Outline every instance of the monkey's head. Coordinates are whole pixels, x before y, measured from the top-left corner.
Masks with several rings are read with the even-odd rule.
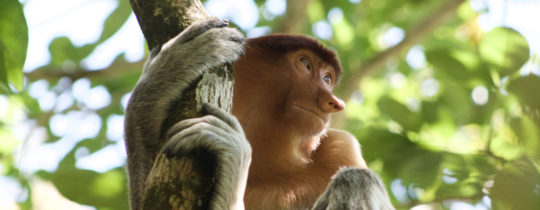
[[[243,122],[242,118],[256,118],[264,121],[271,120],[270,125],[277,126],[283,129],[290,129],[295,131],[300,135],[317,135],[324,130],[329,120],[329,115],[342,110],[345,106],[344,102],[333,94],[332,90],[338,79],[341,72],[341,68],[335,53],[324,47],[315,40],[305,36],[277,35],[271,35],[248,40],[246,44],[245,53],[235,64],[235,73],[236,77],[233,106],[233,113]]]

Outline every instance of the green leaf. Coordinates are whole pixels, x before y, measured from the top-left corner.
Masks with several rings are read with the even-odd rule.
[[[467,81],[470,77],[470,73],[468,69],[461,61],[454,57],[452,51],[448,49],[436,49],[432,50],[425,51],[426,59],[436,69],[436,73],[440,79],[450,79],[456,82],[460,82]]]
[[[495,67],[501,76],[505,76],[519,70],[529,58],[529,45],[524,37],[513,29],[502,27],[497,27],[484,35],[481,41],[479,48],[482,58]]]
[[[61,162],[56,172],[45,176],[45,177],[49,176],[51,180],[61,194],[71,200],[78,203],[98,207],[98,209],[106,208],[115,209],[128,209],[128,203],[126,182],[125,178],[126,176],[124,168],[116,168],[104,173],[99,173],[88,170],[82,170],[75,167],[75,151],[80,147],[75,147]]]
[[[512,118],[509,124],[516,136],[517,136],[519,145],[525,152],[530,157],[534,157],[540,159],[540,155],[538,151],[540,151],[540,142],[538,141],[540,138],[540,132],[530,117],[526,115],[523,115],[518,118]]]
[[[417,131],[419,130],[422,124],[419,116],[415,113],[410,110],[404,105],[389,97],[385,96],[380,99],[377,103],[377,105],[383,114],[389,116],[393,120],[397,122],[404,128],[408,130]]]
[[[9,83],[13,84],[16,89],[21,90],[23,86],[23,75],[22,71],[25,61],[28,42],[28,30],[22,7],[18,0],[0,0],[0,26],[0,84],[7,87]]]
[[[421,111],[422,121],[426,123],[435,123],[439,119],[438,112],[440,106],[440,102],[436,101],[431,102],[429,101],[422,101],[422,106],[421,104],[422,109],[419,111]]]
[[[446,82],[441,84],[443,90],[439,100],[440,105],[438,110],[444,110],[451,114],[453,121],[457,124],[464,124],[470,121],[473,116],[473,107],[475,106],[470,96],[470,91],[472,90],[466,88],[462,83]]]
[[[516,210],[533,210],[540,209],[540,175],[535,165],[529,159],[524,158],[507,163],[503,168],[497,171],[495,175],[493,188],[490,190],[493,209]]]
[[[119,3],[118,7],[109,15],[104,24],[103,28],[103,32],[102,32],[98,42],[96,43],[100,43],[108,39],[122,27],[132,13],[132,10],[130,6],[129,1],[125,1],[121,0],[122,1],[118,1]]]
[[[486,181],[491,180],[494,172],[495,172],[496,160],[485,155],[468,155],[453,153],[444,153],[444,159],[442,165],[444,177],[443,175],[439,188],[436,191],[436,198],[468,197],[474,200],[479,200],[484,195],[483,191]]]
[[[321,2],[317,1],[313,1],[309,3],[307,10],[307,14],[309,18],[310,22],[315,22],[324,18],[325,18],[324,6],[323,6]]]
[[[113,209],[127,209],[127,198],[125,182],[125,171],[121,168],[114,169],[104,173],[99,173],[87,170],[81,170],[71,167],[69,169],[65,168],[52,174],[51,180],[62,195],[69,199],[78,203],[100,207],[113,207]]]
[[[89,55],[95,47],[95,44],[91,44],[85,45],[81,47],[75,47],[71,41],[68,37],[58,37],[51,42],[49,46],[49,50],[51,54],[51,65],[62,66],[67,61],[74,62],[75,65],[78,65],[80,61]]]
[[[364,148],[363,153],[366,160],[369,163],[375,160],[382,160],[384,164],[384,173],[392,177],[392,179],[401,179],[406,186],[413,186],[423,188],[427,188],[433,185],[437,180],[441,172],[440,167],[442,160],[441,153],[430,151],[409,140],[407,137],[384,130],[375,128],[358,130],[355,134]]]
[[[540,97],[538,92],[540,89],[540,77],[534,75],[530,75],[525,77],[520,77],[514,80],[510,81],[507,88],[509,92],[517,96],[527,109],[532,109],[538,111],[540,110]]]

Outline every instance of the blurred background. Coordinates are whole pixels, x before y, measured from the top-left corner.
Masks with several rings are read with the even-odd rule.
[[[334,117],[332,126],[347,129],[359,139],[368,165],[383,177],[393,202],[398,209],[475,209],[540,209],[540,59],[540,0],[336,0],[332,1],[314,0],[296,1],[274,0],[203,0],[208,13],[230,21],[250,38],[271,33],[298,33],[314,36],[339,53],[344,73],[334,92],[348,103],[346,111]],[[127,209],[126,175],[123,167],[126,157],[123,142],[123,115],[127,99],[141,72],[143,62],[148,53],[144,39],[127,0],[0,0],[0,209]]]

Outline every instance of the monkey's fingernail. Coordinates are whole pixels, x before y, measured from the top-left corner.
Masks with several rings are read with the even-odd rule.
[[[218,28],[225,27],[229,26],[229,21],[226,19],[222,19],[218,21],[216,27]]]
[[[174,157],[174,154],[168,149],[166,149],[163,151],[168,159],[170,159]]]
[[[202,115],[206,115],[210,114],[208,109],[209,107],[209,105],[205,103],[204,103],[201,108],[201,113]]]
[[[243,37],[232,37],[231,40],[232,41],[236,42],[241,43],[245,40],[244,39]]]

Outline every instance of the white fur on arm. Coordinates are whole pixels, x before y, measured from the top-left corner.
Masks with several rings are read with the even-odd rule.
[[[351,168],[341,168],[332,178],[326,191],[319,197],[312,210],[339,209],[370,210],[393,210],[395,209],[390,202],[388,194],[380,178],[373,172],[369,169]]]

